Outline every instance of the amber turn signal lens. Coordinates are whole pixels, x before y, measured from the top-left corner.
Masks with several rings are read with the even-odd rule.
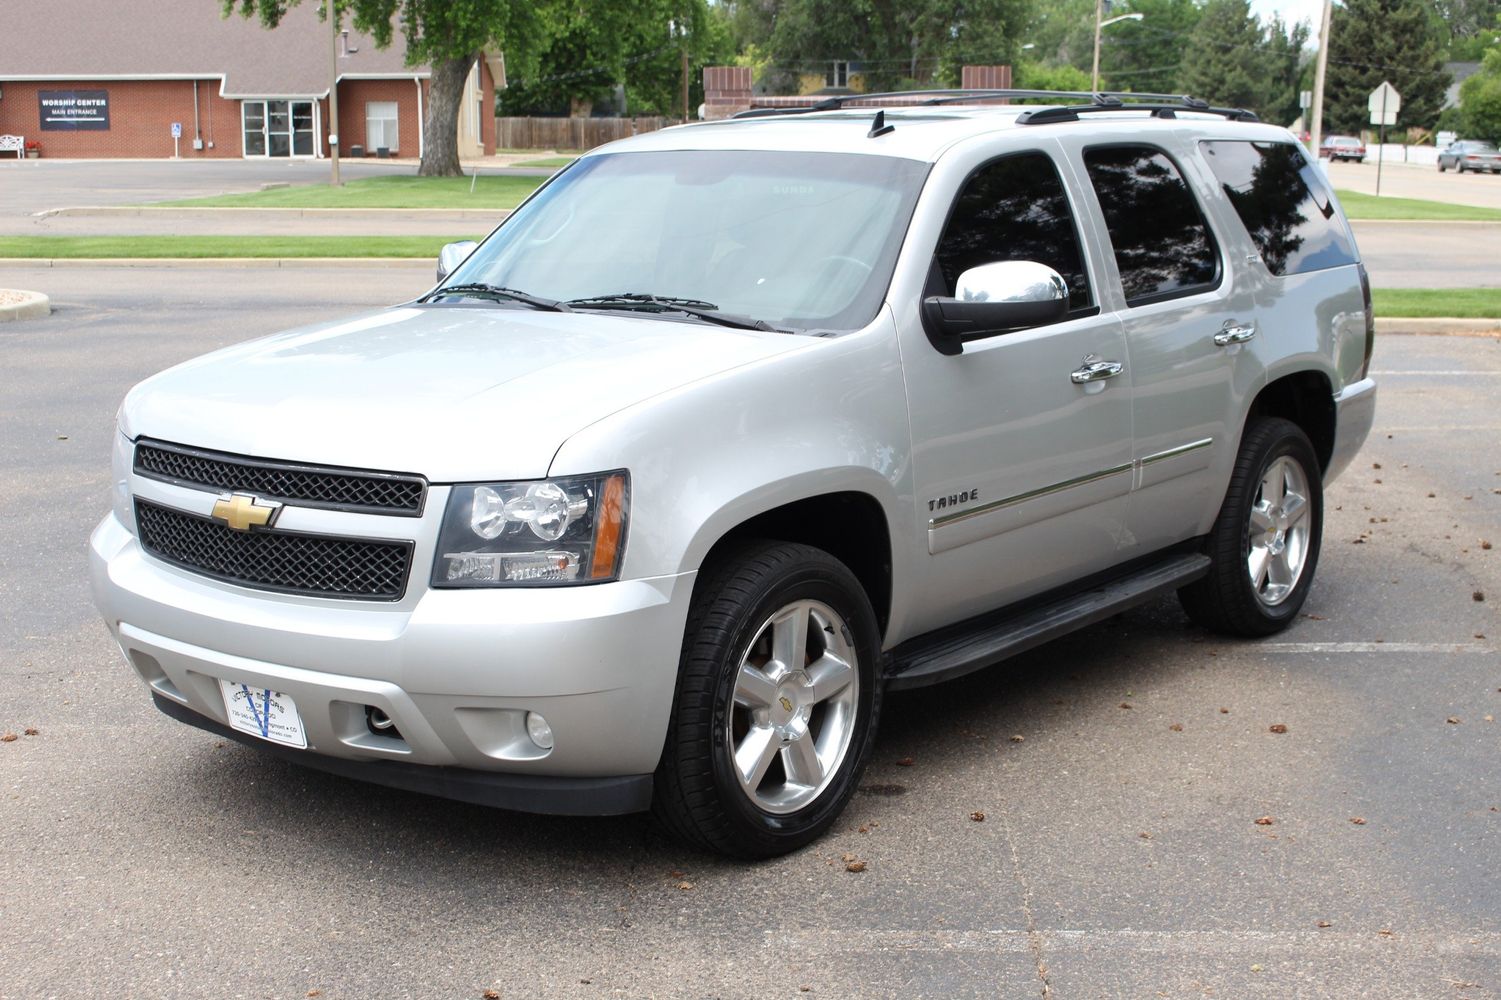
[[[608,579],[616,575],[623,539],[625,519],[625,476],[618,474],[608,476],[604,484],[595,523],[595,540],[589,574],[590,579]]]

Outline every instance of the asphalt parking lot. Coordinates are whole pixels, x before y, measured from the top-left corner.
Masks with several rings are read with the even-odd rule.
[[[116,404],[135,379],[216,346],[401,298],[427,287],[431,267],[33,270],[0,265],[0,286],[42,288],[54,298],[52,318],[0,325],[5,390],[0,395],[0,600],[0,730],[19,737],[0,744],[0,997],[479,997],[489,988],[504,997],[1501,997],[1501,722],[1500,570],[1501,450],[1501,339],[1388,336],[1377,346],[1378,426],[1353,469],[1330,489],[1324,555],[1305,615],[1290,632],[1263,643],[1227,642],[1194,629],[1171,601],[1142,608],[960,683],[891,698],[864,787],[830,836],[794,856],[753,866],[704,857],[663,838],[647,819],[573,820],[506,814],[348,782],[279,762],[160,717],[112,646],[87,597],[84,539],[107,505],[108,447]]]

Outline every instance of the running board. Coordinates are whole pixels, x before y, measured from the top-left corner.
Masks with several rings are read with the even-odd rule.
[[[1197,553],[1179,554],[1099,585],[1019,612],[985,616],[902,643],[889,654],[886,674],[888,690],[911,689],[939,683],[988,667],[1073,631],[1105,619],[1132,606],[1155,599],[1203,577],[1210,568],[1209,556]]]

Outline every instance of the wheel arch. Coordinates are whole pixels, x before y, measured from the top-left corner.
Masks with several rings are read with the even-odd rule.
[[[846,565],[864,589],[874,611],[879,632],[884,637],[890,621],[893,589],[893,565],[890,523],[885,509],[875,495],[860,489],[842,489],[788,500],[742,517],[734,523],[716,528],[714,539],[696,538],[693,548],[703,552],[699,566],[708,566],[726,551],[745,540],[758,539],[801,543],[826,551]]]
[[[1284,375],[1270,382],[1261,389],[1251,403],[1242,432],[1258,417],[1279,417],[1297,424],[1311,440],[1320,464],[1320,473],[1326,472],[1333,454],[1336,431],[1336,412],[1331,381],[1323,372],[1304,370]]]

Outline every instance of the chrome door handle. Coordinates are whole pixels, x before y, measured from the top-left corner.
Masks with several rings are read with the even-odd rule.
[[[1070,377],[1072,382],[1076,384],[1083,384],[1105,380],[1119,375],[1123,370],[1123,366],[1120,362],[1097,360],[1085,364],[1071,373]]]
[[[1227,325],[1218,333],[1214,335],[1213,340],[1217,346],[1228,346],[1234,344],[1245,343],[1254,337],[1256,331],[1254,325]]]

